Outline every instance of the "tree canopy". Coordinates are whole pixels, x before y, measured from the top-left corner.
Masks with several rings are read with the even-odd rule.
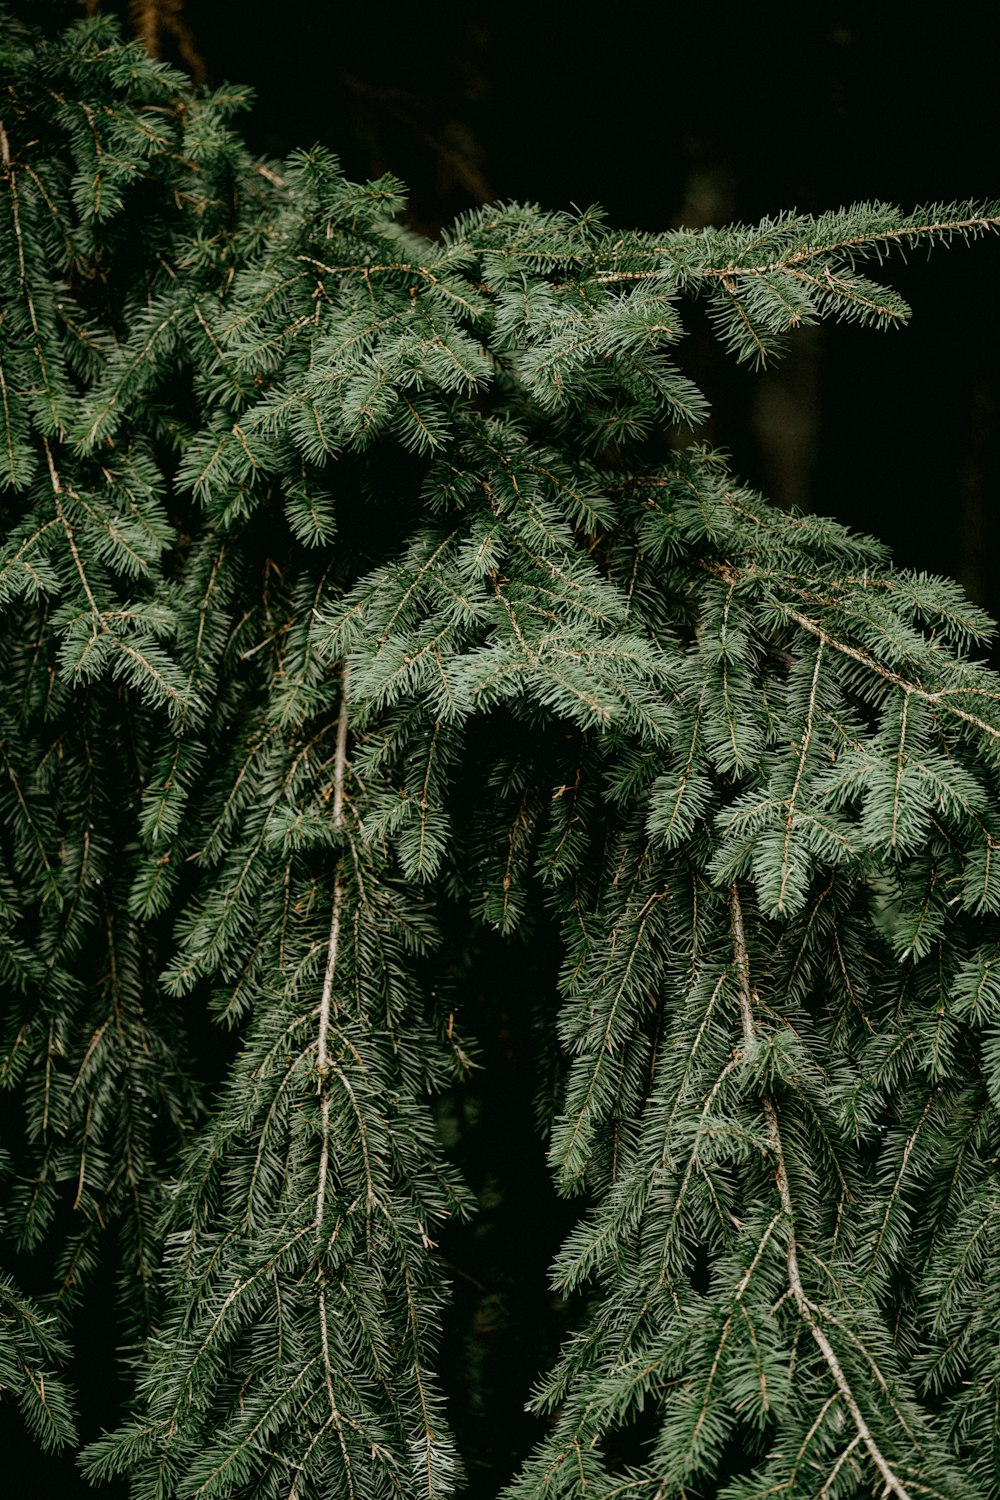
[[[685,306],[699,302],[731,357],[753,369],[777,359],[797,328],[826,319],[888,328],[909,314],[879,270],[892,251],[996,230],[1000,205],[855,206],[722,229],[641,234],[609,228],[600,213],[488,204],[430,242],[402,224],[399,182],[350,183],[325,149],[258,162],[234,132],[242,91],[196,89],[97,17],[46,40],[11,19],[3,35],[0,438],[3,496],[0,888],[4,990],[0,1079],[9,1093],[0,1380],[44,1446],[74,1442],[73,1396],[62,1367],[76,1310],[111,1263],[131,1393],[118,1426],[83,1452],[92,1479],[127,1476],[134,1497],[431,1497],[461,1486],[476,1460],[452,1441],[438,1355],[451,1271],[438,1242],[478,1207],[457,1166],[477,1054],[476,967],[544,928],[559,956],[533,996],[538,1128],[573,1222],[550,1272],[570,1325],[531,1393],[539,1439],[507,1489],[511,1500],[995,1497],[1000,1491],[998,1123],[1000,1096],[1000,680],[978,660],[994,627],[949,581],[893,569],[882,546],[829,520],[777,510],[733,479],[724,458],[691,438],[707,407],[678,354]]]

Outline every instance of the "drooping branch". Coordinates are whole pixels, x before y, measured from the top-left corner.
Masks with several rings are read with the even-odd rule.
[[[317,1234],[321,1233],[325,1206],[326,1183],[329,1164],[330,1100],[326,1085],[329,1072],[328,1043],[333,991],[339,950],[344,883],[342,858],[335,878],[325,972],[320,1002],[317,1047],[317,1087],[321,1095],[321,1149],[315,1220]],[[345,660],[342,668],[340,708],[337,727],[333,775],[333,796],[332,819],[334,829],[339,831],[343,826],[348,727],[349,719],[348,694],[349,666]]]
[[[766,1092],[761,1101],[768,1137],[775,1163],[775,1179],[780,1201],[787,1223],[786,1258],[789,1287],[799,1315],[808,1328],[828,1367],[854,1425],[857,1437],[867,1450],[884,1483],[883,1496],[894,1495],[899,1500],[913,1500],[909,1492],[891,1468],[870,1429],[836,1353],[819,1322],[816,1307],[806,1295],[799,1265],[794,1211],[777,1106],[772,1093]],[[754,1019],[754,996],[743,912],[738,886],[729,887],[729,905],[740,1014],[745,1045],[749,1048],[755,1042],[757,1034]]]

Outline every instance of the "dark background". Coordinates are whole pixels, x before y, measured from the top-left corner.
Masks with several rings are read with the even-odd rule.
[[[817,212],[856,200],[881,199],[908,208],[934,200],[999,197],[1000,6],[964,3],[938,6],[931,26],[898,3],[778,5],[601,4],[587,8],[517,0],[492,3],[271,0],[104,0],[160,53],[208,83],[247,82],[257,97],[243,128],[255,150],[272,157],[318,141],[334,148],[353,178],[392,171],[409,183],[411,222],[433,235],[459,211],[493,198],[533,199],[551,208],[602,203],[612,224],[648,228],[755,220],[788,208]],[[693,314],[683,357],[714,405],[706,437],[731,451],[736,472],[780,503],[820,511],[888,540],[902,564],[955,575],[995,616],[1000,614],[1000,463],[995,423],[1000,397],[1000,238],[892,262],[888,275],[915,307],[911,326],[885,335],[845,326],[800,332],[784,365],[761,376],[736,367],[712,345]],[[456,1297],[443,1348],[459,1440],[473,1433],[480,1456],[472,1493],[494,1495],[537,1434],[520,1409],[531,1375],[552,1351],[538,1348],[539,1329],[558,1332],[566,1317],[546,1289],[545,1267],[565,1226],[565,1211],[546,1189],[544,1155],[531,1119],[535,1079],[527,1011],[540,969],[554,960],[550,936],[541,933],[523,952],[506,951],[478,982],[483,1073],[473,1095],[444,1102],[442,1121],[483,1204],[474,1232],[441,1250],[454,1272]],[[77,1373],[87,1436],[115,1421],[110,1288],[97,1287],[79,1330]],[[71,1461],[42,1460],[30,1452],[30,1493],[64,1497],[91,1492],[74,1478]],[[25,19],[81,13],[71,0],[20,0]],[[13,1430],[9,1452],[15,1467],[22,1440]]]
[[[441,0],[420,4],[183,0],[190,57],[209,79],[252,83],[258,102],[245,127],[255,148],[273,155],[318,140],[335,147],[351,177],[393,170],[410,186],[412,221],[430,234],[470,204],[492,198],[533,199],[551,208],[602,203],[612,224],[648,228],[755,220],[788,208],[817,211],[874,198],[910,208],[929,201],[1000,197],[1000,7],[985,2],[935,5],[930,23],[902,3],[725,4],[567,4],[524,0],[488,5]],[[783,367],[759,377],[734,367],[705,337],[681,347],[716,412],[707,437],[731,451],[737,472],[777,501],[827,513],[889,541],[901,563],[957,576],[976,599],[1000,616],[998,446],[997,441],[1000,242],[894,259],[889,274],[915,308],[911,326],[885,335],[847,327],[803,331]],[[178,41],[163,32],[164,52],[178,56]]]

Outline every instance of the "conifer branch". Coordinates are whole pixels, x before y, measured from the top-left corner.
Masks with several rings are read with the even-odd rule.
[[[61,501],[63,489],[54,461],[50,446],[47,438],[43,438],[43,446],[46,457],[57,515],[65,535],[73,560],[74,565],[93,616],[102,630],[106,630],[106,624],[89,582],[76,541],[74,530],[64,511]]]
[[[599,216],[510,204],[475,209],[432,245],[401,223],[399,183],[351,184],[322,147],[273,167],[253,161],[229,123],[241,91],[202,95],[97,19],[30,46],[19,25],[0,35],[11,139],[0,124],[0,330],[6,536],[0,556],[0,764],[0,1081],[11,1091],[11,1177],[0,1184],[11,1237],[47,1265],[60,1308],[79,1301],[111,1234],[120,1233],[138,1415],[87,1450],[94,1478],[126,1477],[137,1494],[395,1500],[450,1491],[456,1462],[434,1363],[483,1397],[476,1329],[458,1302],[439,1350],[445,1290],[437,1227],[470,1206],[446,1149],[477,1156],[455,1080],[480,1099],[446,994],[456,983],[475,993],[497,957],[482,928],[523,935],[538,984],[555,989],[515,1045],[539,1056],[560,1184],[588,1198],[552,1272],[566,1292],[588,1290],[535,1403],[550,1419],[511,1500],[579,1500],[579,1494],[847,1496],[871,1484],[896,1500],[988,1500],[996,1487],[997,1148],[1000,864],[1000,684],[970,657],[992,626],[948,581],[893,571],[883,548],[819,516],[783,514],[737,486],[719,454],[680,446],[650,466],[669,422],[699,422],[706,402],[672,362],[686,299],[706,298],[715,334],[741,360],[770,361],[793,327],[834,317],[878,328],[908,316],[902,297],[858,272],[894,245],[967,237],[1000,227],[996,204],[901,212],[879,205],[697,233],[608,232]],[[59,1340],[0,1275],[0,1375],[44,1444],[70,1436]],[[177,50],[174,0],[143,0],[140,28]],[[220,1051],[196,1016],[200,1005],[236,1033],[217,1088]],[[653,1430],[648,1452],[612,1471],[639,1415]]]
[[[739,275],[758,276],[792,268],[810,260],[851,250],[951,234],[986,232],[1000,230],[1000,214],[990,213],[954,218],[931,219],[896,227],[887,226],[871,232],[845,236],[798,247],[761,265],[749,263],[731,263],[723,267],[704,268],[699,274],[724,279]]]
[[[353,1500],[356,1494],[353,1467],[346,1441],[343,1418],[340,1412],[334,1387],[334,1371],[331,1357],[326,1302],[326,1289],[320,1278],[318,1302],[324,1381],[329,1406],[330,1422],[335,1431],[343,1462],[349,1497]]]
[[[2,121],[0,121],[0,154],[10,196],[12,222],[17,249],[18,279],[31,324],[35,355],[47,399],[52,430],[61,435],[63,428],[52,391],[39,316],[31,284],[26,256],[26,245],[22,227],[17,184],[17,174],[11,155],[9,139]]]
[[[788,799],[782,855],[781,881],[776,904],[780,910],[784,908],[791,868],[790,859],[790,847],[797,810],[796,803],[806,765],[812,738],[824,644],[821,640],[816,656],[811,682],[807,713],[799,747],[799,754],[794,780]]]
[[[1000,214],[986,213],[952,218],[931,219],[899,226],[887,225],[871,232],[810,241],[811,223],[793,217],[779,227],[798,231],[798,240],[806,239],[807,243],[792,244],[787,251],[758,265],[746,259],[729,261],[722,265],[703,264],[688,268],[684,257],[685,270],[694,277],[726,283],[737,277],[764,278],[779,272],[797,273],[797,268],[813,260],[836,256],[845,252],[876,250],[881,246],[952,235],[987,233],[1000,230]],[[681,229],[671,242],[642,248],[645,254],[659,258],[659,265],[681,259],[684,252],[700,241],[711,248],[713,239],[724,238],[715,230],[705,230],[694,236]],[[595,278],[601,285],[645,281],[657,271],[655,265],[644,269],[601,271]]]
[[[341,913],[344,891],[343,858],[341,854],[334,886],[327,956],[320,1002],[317,1050],[317,1087],[321,1097],[321,1147],[315,1221],[316,1233],[321,1235],[324,1219],[327,1175],[329,1167],[330,1131],[330,1102],[327,1082],[329,1070],[328,1045],[333,993],[340,940]],[[333,777],[332,826],[338,834],[343,827],[349,708],[348,688],[349,665],[345,660],[341,669],[341,700],[337,723]]]
[[[910,1493],[892,1470],[872,1434],[838,1358],[817,1317],[817,1309],[806,1294],[799,1266],[795,1216],[777,1108],[773,1095],[766,1091],[762,1097],[762,1107],[775,1164],[775,1179],[786,1224],[786,1259],[789,1285],[797,1311],[808,1328],[828,1367],[856,1429],[857,1438],[863,1443],[884,1484],[883,1494],[896,1496],[898,1500],[912,1500]],[[757,1039],[750,960],[739,888],[734,884],[728,889],[739,1006],[745,1046],[748,1051],[755,1046]]]
[[[1000,700],[1000,695],[992,688],[976,686],[948,686],[935,690],[929,690],[883,664],[869,653],[837,638],[826,631],[820,624],[788,606],[783,606],[788,618],[826,645],[861,664],[884,680],[899,688],[907,695],[911,695],[931,704],[940,706],[943,711],[959,719],[993,739],[1000,739],[1000,728],[948,701],[953,696],[982,696]]]

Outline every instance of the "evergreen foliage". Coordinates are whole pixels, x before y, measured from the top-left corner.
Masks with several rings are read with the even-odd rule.
[[[90,1477],[127,1476],[136,1500],[438,1496],[463,1483],[436,1366],[449,1273],[436,1244],[445,1223],[475,1208],[446,1150],[433,1101],[469,1077],[477,1026],[447,934],[520,933],[548,919],[561,934],[559,989],[539,995],[540,1106],[555,1184],[580,1210],[551,1272],[576,1325],[531,1398],[544,1420],[509,1499],[786,1500],[983,1500],[1000,1495],[1000,937],[1000,680],[977,660],[993,627],[948,581],[893,570],[880,546],[825,519],[779,512],[732,480],[723,458],[690,440],[707,404],[675,359],[684,303],[702,302],[723,345],[751,367],[775,359],[794,328],[828,317],[884,327],[906,320],[904,301],[866,272],[892,250],[996,229],[999,206],[953,205],[904,214],[880,204],[721,230],[621,234],[588,213],[501,204],[466,215],[436,244],[404,227],[399,182],[349,183],[319,148],[278,164],[253,161],[230,126],[241,91],[201,92],[93,19],[49,41],[8,20],[2,44],[1,440],[3,1078],[11,1102],[5,1245],[14,1272],[28,1250],[49,1268],[33,1295],[0,1281],[0,1382],[46,1445],[73,1439],[65,1339],[100,1258],[114,1260],[135,1391],[128,1419],[83,1454]],[[222,1077],[206,1014],[234,1037]]]

